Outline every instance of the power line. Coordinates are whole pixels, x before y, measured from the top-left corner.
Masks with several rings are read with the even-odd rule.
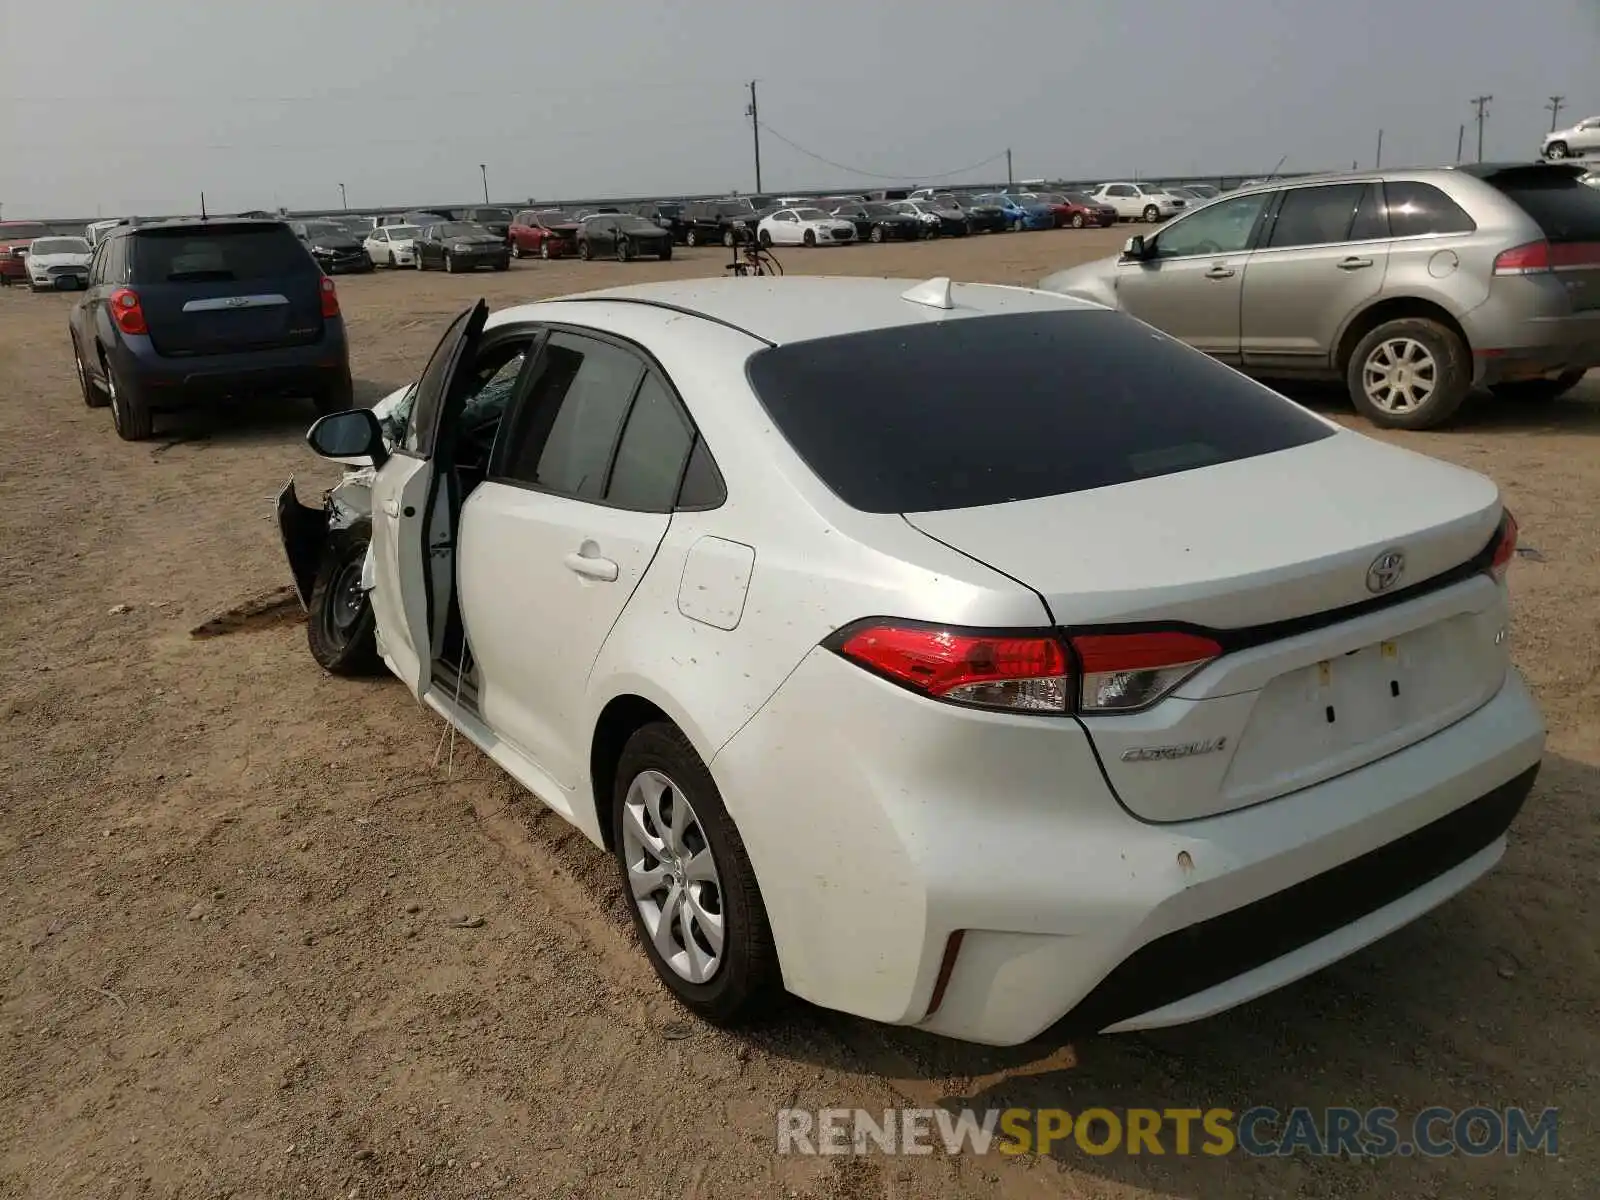
[[[759,123],[761,129],[798,152],[830,167],[853,174],[890,181],[921,180],[939,180],[967,173],[1007,157],[1009,151],[1002,150],[979,162],[955,170],[939,173],[924,173],[884,174],[837,162],[820,155],[800,145],[764,121]]]

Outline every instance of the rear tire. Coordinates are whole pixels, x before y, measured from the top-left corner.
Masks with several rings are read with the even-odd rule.
[[[1346,367],[1346,382],[1352,400],[1357,410],[1379,427],[1418,430],[1439,427],[1453,416],[1470,391],[1471,371],[1467,348],[1451,330],[1436,321],[1423,318],[1405,318],[1384,323],[1367,334],[1356,347]]]
[[[520,244],[514,241],[511,247],[511,257],[519,260],[523,258],[524,254]]]
[[[659,253],[659,260],[664,262],[672,259],[674,251],[672,246],[668,245]]]
[[[627,263],[633,261],[634,253],[631,241],[625,237],[619,237],[616,242],[615,255],[618,262]]]
[[[369,596],[360,589],[361,572],[371,531],[359,524],[347,530],[331,531],[316,575],[308,605],[306,640],[316,662],[331,674],[342,676],[370,676],[382,673],[384,666],[376,645],[374,616]]]
[[[1142,214],[1145,222],[1153,224],[1159,221],[1160,215],[1158,207],[1152,204],[1145,207]]]
[[[703,761],[677,727],[662,721],[642,727],[630,737],[623,750],[613,784],[612,817],[619,874],[640,943],[662,983],[687,1009],[714,1025],[733,1026],[760,1017],[782,997],[782,982],[770,927],[755,875],[741,838]],[[710,953],[717,954],[708,979],[695,983],[682,972],[698,957],[702,965]],[[656,814],[683,803],[681,834],[672,835]],[[678,883],[679,863],[699,863],[693,892]],[[635,900],[638,881],[649,874],[661,882],[657,891]],[[720,950],[703,934],[712,920],[721,928]],[[674,908],[673,896],[693,896],[693,902]],[[652,910],[659,936],[649,926],[644,908]],[[661,783],[667,784],[652,806],[649,798]],[[664,957],[656,942],[664,943],[673,960]],[[683,928],[691,920],[701,939]],[[679,858],[657,857],[651,847]]]
[[[697,231],[691,227],[685,232],[684,243],[687,248],[694,248],[699,244]]]
[[[102,364],[108,384],[108,398],[116,431],[121,439],[128,441],[141,441],[149,439],[153,432],[153,414],[135,383],[126,379],[119,380],[117,370],[102,359]]]
[[[870,240],[875,243],[882,243],[884,240],[884,231],[882,225],[873,225],[869,235]]]
[[[582,239],[578,242],[577,251],[577,255],[580,260],[586,262],[591,260],[591,251],[589,243],[587,239]]]
[[[1545,378],[1504,383],[1491,386],[1490,391],[1496,397],[1525,404],[1546,403],[1556,400],[1570,391],[1581,382],[1587,372],[1573,369],[1554,378]]]
[[[764,248],[770,248],[773,243],[770,232],[766,230],[760,230],[758,236],[758,244]]]
[[[443,257],[445,273],[457,273],[458,269],[454,256],[447,251]]]
[[[314,406],[319,416],[337,412],[347,411],[355,406],[352,381],[347,375],[342,381],[326,386],[314,394],[312,398]]]

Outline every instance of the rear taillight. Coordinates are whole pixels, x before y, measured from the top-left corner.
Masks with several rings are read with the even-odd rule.
[[[1549,242],[1538,241],[1518,246],[1500,253],[1494,260],[1492,272],[1496,275],[1521,275],[1548,272],[1552,266]]]
[[[1488,572],[1499,582],[1504,582],[1509,566],[1515,555],[1518,537],[1518,525],[1510,510],[1505,510],[1497,531]]]
[[[331,278],[325,276],[320,280],[321,294],[321,315],[325,318],[332,318],[340,316],[340,307],[334,282]]]
[[[892,622],[864,622],[841,630],[825,644],[844,657],[899,684],[933,698],[988,709],[1051,714],[1129,713],[1154,705],[1223,651],[1211,638],[1178,631],[1088,634],[1065,637],[1044,631],[981,631]]]
[[[130,335],[148,335],[148,326],[139,296],[134,290],[124,287],[114,290],[109,299],[110,308],[113,319],[121,332]]]
[[[1154,631],[1141,633],[1078,635],[1070,639],[1081,674],[1079,706],[1083,713],[1134,711],[1150,706],[1165,697],[1223,651],[1219,643],[1207,637],[1180,631]]]

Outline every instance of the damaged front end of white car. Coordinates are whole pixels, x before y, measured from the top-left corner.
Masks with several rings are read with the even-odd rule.
[[[299,499],[292,476],[277,498],[278,525],[295,589],[307,616],[308,644],[317,662],[331,673],[343,675],[379,674],[384,668],[377,646],[369,594],[374,582],[369,548],[371,535],[371,489],[376,469],[369,464],[351,464],[338,484],[325,492],[321,505],[307,505]],[[390,448],[398,441],[409,415],[416,384],[409,384],[380,400],[371,410],[382,428],[385,444]]]

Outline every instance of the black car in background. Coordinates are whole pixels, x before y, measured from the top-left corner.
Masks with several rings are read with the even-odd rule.
[[[894,202],[891,207],[897,211],[913,217],[918,220],[925,236],[964,236],[972,231],[965,212],[952,202],[935,200],[903,200]]]
[[[473,270],[486,265],[498,271],[509,270],[511,251],[505,238],[480,225],[461,221],[445,221],[426,225],[414,242],[416,267],[420,271],[437,266],[450,273]]]
[[[319,413],[342,411],[353,404],[346,335],[334,281],[321,271],[291,227],[280,220],[222,219],[159,222],[114,228],[98,243],[90,264],[87,289],[69,314],[69,334],[83,399],[90,408],[110,407],[116,432],[127,441],[151,437],[155,412],[215,400],[289,395],[313,398]]]
[[[511,209],[496,207],[475,207],[463,210],[458,218],[462,221],[479,225],[498,235],[510,246],[510,226],[514,218],[514,213]]]
[[[709,201],[696,201],[686,205],[681,217],[684,228],[684,244],[692,247],[701,244],[734,245],[736,240],[752,238],[759,218],[758,208],[747,198]]]
[[[642,256],[654,256],[664,261],[672,259],[673,241],[671,233],[652,220],[631,213],[595,215],[583,221],[578,233],[577,244],[578,257],[583,260],[610,255],[623,262]]]
[[[686,227],[683,216],[685,205],[680,202],[656,201],[635,205],[632,210],[634,214],[652,221],[669,231],[675,243],[682,244],[685,239]]]
[[[996,205],[980,202],[975,196],[965,193],[942,193],[934,197],[934,203],[957,207],[966,214],[969,229],[973,232],[1004,232],[1010,230],[1010,222],[1004,209]]]
[[[333,220],[312,220],[292,223],[293,232],[308,249],[313,259],[326,274],[373,271],[374,265],[365,249],[363,239],[345,226]]]
[[[915,240],[923,236],[921,222],[914,216],[898,212],[884,202],[844,202],[830,209],[833,216],[850,221],[856,226],[857,239],[878,242],[889,240]]]

